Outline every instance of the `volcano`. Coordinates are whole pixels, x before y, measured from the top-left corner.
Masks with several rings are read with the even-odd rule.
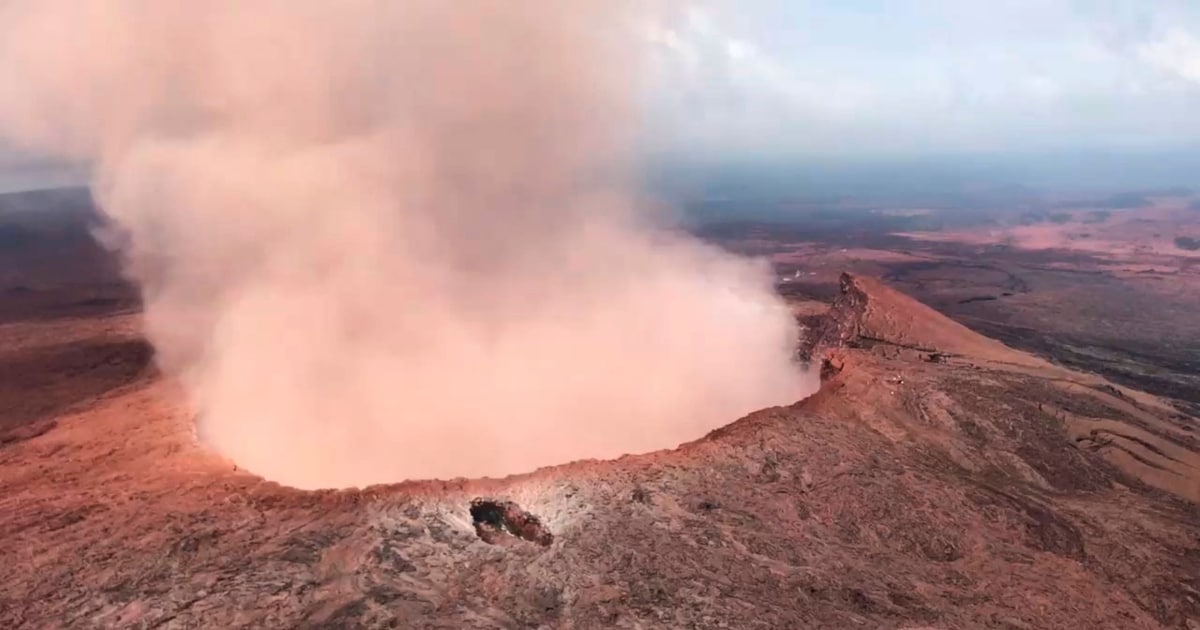
[[[1050,363],[983,337],[872,278],[844,275],[834,303],[808,330],[800,354],[827,368],[820,392],[793,405],[759,411],[676,449],[606,461],[583,461],[502,479],[415,481],[350,490],[302,492],[257,478],[200,446],[177,385],[154,371],[140,338],[137,312],[12,321],[0,326],[0,443],[0,624],[4,627],[100,627],[707,628],[892,627],[896,628],[1191,627],[1200,622],[1200,447],[1191,418],[1147,394]]]

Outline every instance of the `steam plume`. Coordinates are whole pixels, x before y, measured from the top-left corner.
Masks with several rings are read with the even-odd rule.
[[[185,381],[200,415],[201,438],[251,471],[299,487],[347,486],[414,478],[506,474],[553,463],[671,447],[760,407],[789,402],[805,394],[808,381],[790,366],[793,322],[771,291],[766,270],[657,227],[621,182],[637,117],[638,22],[652,18],[646,5],[616,0],[309,0],[166,2],[128,0],[33,0],[0,5],[0,132],[29,147],[95,163],[94,195],[124,231],[128,271],[144,291],[146,327],[164,368]]]

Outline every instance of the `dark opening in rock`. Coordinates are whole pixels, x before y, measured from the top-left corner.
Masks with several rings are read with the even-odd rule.
[[[823,358],[821,362],[820,375],[821,382],[824,382],[840,374],[844,366],[842,362],[836,359],[830,358]]]
[[[946,356],[939,352],[931,352],[923,357],[925,361],[933,363],[946,363]]]
[[[470,512],[478,538],[490,544],[504,544],[514,537],[548,547],[553,542],[553,536],[537,517],[523,509],[514,502],[480,498],[475,498],[470,505]]]

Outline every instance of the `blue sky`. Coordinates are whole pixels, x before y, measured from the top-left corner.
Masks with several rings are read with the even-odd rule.
[[[678,22],[648,29],[656,47],[648,138],[658,148],[722,154],[911,155],[963,152],[1010,152],[1095,149],[1141,151],[1200,145],[1200,0],[720,0],[688,7]]]
[[[1200,0],[704,0],[680,0],[680,11],[670,22],[643,26],[652,46],[644,141],[656,153],[720,159],[806,157],[899,158],[962,154],[1007,155],[1090,151],[1148,153],[1185,150],[1200,154]],[[0,190],[43,175],[46,169],[0,146]]]

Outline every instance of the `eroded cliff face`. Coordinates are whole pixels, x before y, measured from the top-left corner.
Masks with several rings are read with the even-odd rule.
[[[100,393],[78,380],[69,364],[51,361],[37,368],[62,376],[32,388],[29,396],[70,397],[72,402],[13,422],[54,421],[50,427],[0,445],[0,625],[7,627],[367,627],[444,628],[825,627],[968,628],[1183,627],[1200,622],[1200,496],[1195,419],[1181,417],[1152,397],[1036,360],[967,330],[874,280],[844,275],[841,294],[800,351],[834,366],[819,393],[792,406],[762,410],[675,450],[605,461],[580,462],[499,480],[418,481],[346,491],[300,492],[257,479],[198,446],[177,386],[146,370]],[[39,347],[137,340],[138,320],[131,316],[73,322],[30,322],[0,326],[0,349],[0,362],[17,361]]]
[[[970,357],[1031,367],[1049,367],[1046,362],[1011,348],[979,334],[899,292],[876,279],[843,273],[840,278],[839,292],[826,315],[821,318],[801,343],[799,353],[803,360],[810,361],[826,352],[840,348],[871,348],[880,346],[899,351],[922,353],[927,361],[940,361],[953,356]]]
[[[799,350],[799,355],[803,361],[810,362],[820,358],[822,353],[834,349],[853,345],[857,342],[866,314],[868,296],[856,283],[855,277],[844,273],[840,277],[839,295],[835,299],[829,310],[808,333],[802,341]]]

